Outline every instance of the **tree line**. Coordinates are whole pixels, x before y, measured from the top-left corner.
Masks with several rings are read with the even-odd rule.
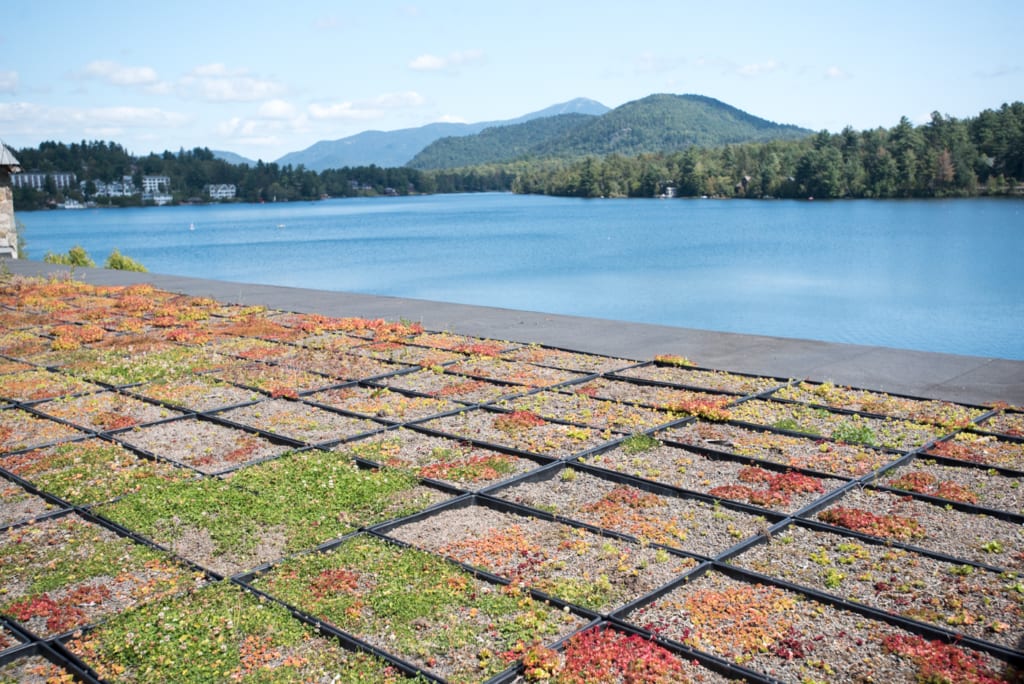
[[[801,140],[736,144],[713,148],[691,147],[679,153],[597,157],[526,164],[517,171],[512,189],[517,192],[584,197],[651,197],[671,191],[680,196],[805,198],[900,198],[1024,194],[1024,103],[1017,102],[963,121],[934,112],[929,123],[915,127],[905,116],[895,127],[856,131],[848,127],[837,133],[822,131]]]
[[[91,181],[109,182],[130,175],[140,187],[143,174],[168,176],[174,202],[203,201],[207,184],[235,184],[238,202],[315,200],[326,196],[337,197],[500,191],[582,197],[652,197],[661,195],[766,198],[902,198],[1024,194],[1024,103],[1016,102],[965,120],[934,113],[928,123],[916,127],[905,116],[895,127],[859,131],[848,127],[837,133],[823,131],[799,140],[742,143],[716,147],[692,147],[668,154],[609,155],[568,158],[534,158],[455,169],[423,170],[406,167],[348,167],[315,172],[299,166],[260,162],[254,165],[231,164],[204,148],[134,157],[117,143],[93,142],[71,143],[47,142],[15,152],[25,170],[50,172],[71,171],[86,185],[66,190],[15,188],[15,206],[21,210],[40,208],[67,198],[88,201]],[[140,204],[141,196],[101,198],[99,204]]]
[[[71,172],[84,184],[61,191],[49,184],[40,191],[26,187],[14,188],[15,207],[22,210],[37,209],[72,198],[82,202],[93,200],[100,205],[129,206],[142,204],[141,195],[122,197],[96,197],[93,192],[97,181],[108,183],[129,176],[137,189],[141,187],[143,175],[168,176],[173,202],[207,201],[206,185],[232,184],[236,186],[237,201],[256,202],[315,200],[326,195],[340,197],[377,194],[407,194],[411,192],[432,192],[420,172],[405,168],[382,168],[374,166],[333,170],[318,173],[298,166],[259,162],[254,165],[233,164],[219,158],[206,147],[134,157],[117,143],[100,141],[75,143],[45,142],[37,148],[24,148],[15,153],[24,171]]]

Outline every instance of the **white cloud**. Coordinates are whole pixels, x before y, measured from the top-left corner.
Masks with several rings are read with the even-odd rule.
[[[158,84],[159,80],[157,73],[153,68],[144,66],[140,67],[126,66],[113,61],[97,60],[86,65],[82,72],[84,76],[101,80],[115,85],[128,87],[139,86],[152,86]]]
[[[437,119],[438,122],[447,123],[467,123],[468,121],[463,117],[453,115],[449,115],[445,114],[447,115],[443,115]]]
[[[412,70],[422,71],[442,70],[445,66],[445,62],[444,58],[432,55],[426,54],[415,57],[408,65]]]
[[[280,144],[280,135],[305,132],[309,130],[309,115],[301,111],[291,103],[278,98],[261,103],[253,117],[233,117],[219,123],[216,128],[219,135],[232,139],[232,144],[267,146]]]
[[[189,121],[187,116],[174,112],[170,112],[157,108],[128,107],[122,106],[83,109],[71,112],[71,118],[81,123],[93,126],[101,124],[112,124],[122,128],[127,127],[180,127]]]
[[[346,119],[353,120],[377,118],[380,114],[380,110],[361,108],[351,102],[345,102],[326,104],[327,105],[314,103],[308,106],[308,110],[311,117],[318,120],[331,119]]]
[[[115,137],[122,135],[129,129],[144,130],[158,130],[181,127],[190,122],[186,115],[157,108],[122,107],[73,108],[69,107],[49,107],[26,102],[9,104],[0,104],[0,119],[5,131],[35,136],[60,137],[64,135],[79,137],[84,133],[90,136]]]
[[[18,103],[6,104],[0,103],[0,122],[4,122],[7,126],[26,122],[30,120],[41,112],[42,108],[27,102],[16,102]]]
[[[0,71],[0,93],[14,93],[18,89],[19,77],[17,71]]]
[[[770,73],[776,71],[780,68],[780,64],[774,60],[767,60],[769,61],[758,63],[753,63],[740,66],[737,71],[741,76],[754,77]]]
[[[356,102],[348,101],[324,104],[314,103],[308,106],[309,115],[314,119],[321,120],[333,119],[342,120],[366,120],[380,118],[384,115],[385,111],[413,108],[423,105],[426,101],[424,97],[415,91],[407,91],[395,93],[385,93],[367,101]]]
[[[217,126],[218,133],[224,136],[235,137],[253,135],[259,122],[252,120],[246,120],[239,117],[233,117],[222,122]]]
[[[849,74],[840,68],[834,65],[826,69],[824,76],[827,79],[845,79],[849,78]]]
[[[444,57],[430,54],[420,55],[411,60],[408,65],[411,69],[419,71],[436,71],[453,69],[480,61],[484,58],[484,53],[480,50],[456,51]]]
[[[283,120],[293,118],[296,114],[296,109],[291,103],[278,99],[267,101],[260,105],[258,112],[258,117],[269,119],[281,119]]]
[[[275,81],[251,76],[246,69],[228,69],[224,64],[214,63],[197,67],[189,74],[183,77],[179,83],[179,88],[184,96],[197,98],[211,102],[240,102],[266,100],[281,94],[286,90],[284,85]]]

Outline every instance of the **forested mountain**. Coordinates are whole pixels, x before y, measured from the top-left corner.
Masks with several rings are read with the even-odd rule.
[[[754,116],[712,98],[696,95],[658,94],[627,103],[600,116],[564,121],[559,127],[522,125],[487,130],[469,138],[444,138],[427,147],[408,164],[418,169],[449,168],[530,158],[577,158],[589,155],[667,153],[683,150],[691,146],[711,147],[734,143],[776,140],[793,140],[810,135],[812,131],[794,126],[777,124]]]
[[[418,169],[449,169],[493,163],[501,163],[531,156],[534,150],[559,138],[567,136],[593,120],[594,116],[579,114],[564,114],[557,116],[541,118],[520,124],[487,128],[475,135],[441,138],[426,147],[409,162],[408,166]]]
[[[577,98],[567,102],[559,104],[506,121],[470,123],[436,123],[423,126],[386,132],[380,131],[368,131],[336,140],[318,142],[306,149],[287,154],[276,160],[279,165],[302,165],[311,170],[318,171],[334,168],[375,165],[385,167],[405,166],[415,155],[436,140],[445,137],[458,137],[476,134],[487,128],[502,125],[513,125],[532,120],[572,113],[597,115],[608,111],[608,107],[598,102],[585,98]]]

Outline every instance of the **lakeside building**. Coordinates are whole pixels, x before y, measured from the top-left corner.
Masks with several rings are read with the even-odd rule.
[[[92,197],[128,197],[139,194],[140,190],[134,185],[131,175],[124,175],[120,181],[113,181],[108,183],[100,180],[96,180],[92,181],[95,188],[95,192],[91,193]],[[89,194],[86,192],[89,181],[80,181],[79,186],[83,194]]]
[[[147,175],[142,177],[142,187],[143,193],[151,193],[156,194],[169,192],[170,188],[170,178],[167,176],[153,176]]]
[[[173,201],[173,197],[171,194],[164,192],[154,192],[144,191],[141,198],[143,202],[151,202],[158,206],[162,206],[168,204]]]
[[[216,200],[235,199],[237,192],[236,185],[232,184],[208,184],[203,188],[211,200]]]
[[[30,188],[39,191],[44,190],[48,178],[52,179],[55,187],[59,190],[72,188],[76,183],[76,177],[74,173],[66,172],[23,172],[12,175],[11,180],[12,187],[17,188]]]

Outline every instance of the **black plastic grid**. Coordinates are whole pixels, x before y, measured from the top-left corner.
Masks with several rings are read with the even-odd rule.
[[[40,658],[58,668],[59,672],[56,676],[69,675],[76,681],[88,684],[99,684],[100,680],[80,661],[57,644],[34,641],[17,648],[0,652],[0,668],[15,665],[33,658]],[[25,674],[31,677],[31,672]]]
[[[810,515],[818,508],[828,503],[835,497],[831,497],[816,502],[816,506],[803,510],[799,511],[791,517],[780,517],[777,522],[771,525],[768,534],[775,534],[789,525],[795,524],[808,525],[820,524],[813,521],[800,520],[798,524],[794,519],[799,516],[805,516]],[[736,547],[719,556],[718,561],[723,560],[729,554],[735,555],[740,553],[751,545],[759,543],[767,537],[756,537],[746,540]],[[897,466],[904,462],[907,457],[914,457],[914,453],[904,454],[904,457],[898,461],[887,464],[875,472],[857,479],[870,482],[870,478],[876,477],[887,470]],[[766,680],[756,673],[744,673],[741,668],[732,663],[722,663],[727,673],[744,675],[742,674],[747,674],[751,675],[754,681]],[[635,629],[635,627],[622,622],[616,618],[612,617],[612,623],[623,629]],[[831,531],[843,534],[852,537],[857,537],[856,533],[852,533],[848,530],[844,530],[837,528],[833,528],[826,526],[821,527],[827,527]],[[504,447],[497,445],[482,443],[480,445],[485,448],[497,450]],[[764,466],[778,470],[779,465],[766,461]],[[483,494],[476,497],[482,501],[491,501],[491,499],[487,494]],[[924,549],[911,549],[918,553],[935,555],[935,554]],[[714,566],[717,569],[732,570],[715,561]],[[547,466],[553,470],[565,467],[564,464],[559,463],[554,466]],[[422,429],[423,432],[430,433],[430,431],[411,424],[411,429]],[[745,424],[747,426],[765,430],[764,426]],[[738,460],[741,458],[733,454],[724,454],[728,457]],[[752,575],[739,572],[748,580],[753,579]],[[707,388],[696,387],[692,388],[697,391],[708,391]],[[847,487],[859,486],[860,482],[851,482]],[[598,374],[613,377],[615,372],[611,371],[604,374]],[[866,539],[874,543],[878,543],[877,539],[869,537]],[[836,475],[828,473],[819,473],[831,477],[837,477]],[[611,448],[612,444],[607,444],[598,448]],[[806,436],[805,433],[791,433],[797,436]],[[412,368],[404,372],[416,372],[417,368]],[[496,489],[500,489],[501,485],[497,485],[487,490]],[[683,418],[678,422],[685,422],[693,419]],[[796,587],[803,593],[808,593],[807,590]],[[974,431],[982,433],[985,431],[975,428]],[[914,452],[919,452],[929,445],[924,446]],[[700,566],[702,571],[706,570],[708,566]],[[877,414],[863,414],[872,417],[877,416]],[[983,568],[989,566],[976,565],[976,567]],[[1017,651],[1013,651],[1010,655],[1017,655]],[[752,396],[759,396],[766,393],[760,393]],[[362,435],[352,439],[357,439],[366,435]],[[495,382],[494,380],[486,379],[489,382]],[[536,455],[529,454],[525,455],[529,457]],[[652,432],[656,429],[654,429],[644,432]],[[454,439],[464,439],[459,436]],[[679,445],[685,448],[691,448],[683,445]],[[707,450],[711,453],[716,453],[712,450]],[[535,459],[541,466],[539,459]],[[685,648],[677,644],[676,647]],[[963,562],[958,559],[954,559],[958,562]],[[39,446],[34,446],[31,448],[39,448]],[[942,438],[948,440],[948,436]],[[1003,474],[1011,474],[1013,473],[1007,472]],[[987,512],[983,508],[981,512]],[[440,507],[446,504],[439,504]],[[621,436],[617,441],[621,441]],[[583,466],[573,466],[577,468]],[[944,499],[941,503],[945,504]],[[979,418],[978,421],[984,420]],[[579,457],[577,455],[572,458]],[[502,676],[508,676],[507,674]]]

